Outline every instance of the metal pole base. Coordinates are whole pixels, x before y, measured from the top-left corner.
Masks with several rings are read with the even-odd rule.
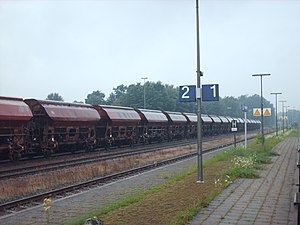
[[[199,180],[195,182],[198,184],[203,184],[205,182],[203,181]]]

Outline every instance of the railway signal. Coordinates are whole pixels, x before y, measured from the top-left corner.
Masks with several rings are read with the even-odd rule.
[[[237,126],[237,120],[232,120],[231,123],[231,130],[234,134],[234,146],[236,149],[236,132],[238,131]]]
[[[242,108],[242,110],[244,114],[244,129],[245,135],[243,136],[245,136],[244,140],[245,138],[244,144],[245,142],[244,147],[245,151],[247,148],[247,118],[248,106],[243,105]]]

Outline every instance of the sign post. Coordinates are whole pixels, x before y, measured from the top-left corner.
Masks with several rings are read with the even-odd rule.
[[[198,89],[197,98],[197,144],[198,152],[197,150],[198,166],[198,176],[197,183],[204,183],[203,173],[202,156],[202,128],[201,107],[201,90],[200,92],[201,84],[201,77],[202,73],[200,69],[200,43],[199,14],[199,7],[198,0],[196,0],[196,32],[197,38],[196,36],[197,42],[197,72],[196,70],[197,76],[197,91]]]
[[[244,113],[244,123],[245,137],[245,144],[244,148],[246,151],[247,147],[247,114],[248,108],[247,106],[243,106],[242,109],[242,110]]]
[[[179,101],[182,102],[197,102],[197,145],[198,151],[197,149],[198,165],[198,176],[197,183],[204,183],[203,175],[202,156],[202,129],[201,106],[201,100],[204,101],[219,101],[219,84],[214,84],[202,85],[202,92],[201,90],[200,77],[202,76],[202,72],[201,72],[197,70],[197,86],[193,85],[184,85],[179,87]]]
[[[238,131],[237,126],[237,120],[232,120],[231,123],[231,131],[233,132],[234,136],[234,148],[236,148],[236,132]]]
[[[197,47],[196,45],[197,57],[196,61],[197,63],[197,68],[196,72],[197,76],[197,89],[195,86],[191,85],[180,86],[179,91],[179,101],[187,102],[192,101],[197,102],[197,148],[198,170],[198,174],[197,183],[204,183],[203,175],[202,156],[202,129],[201,106],[201,76],[203,76],[203,74],[200,69],[200,45],[199,12],[199,0],[196,0],[196,37]],[[218,97],[219,93],[218,92],[217,87],[211,87],[212,93],[213,98],[217,98],[216,102],[217,100],[218,102]]]

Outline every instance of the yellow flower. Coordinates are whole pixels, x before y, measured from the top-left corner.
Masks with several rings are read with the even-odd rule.
[[[47,212],[51,207],[52,206],[44,206],[44,211]]]
[[[44,210],[46,212],[52,207],[49,205],[52,201],[51,198],[45,198],[43,202]]]
[[[52,202],[51,198],[44,198],[44,200],[43,205],[47,205]]]

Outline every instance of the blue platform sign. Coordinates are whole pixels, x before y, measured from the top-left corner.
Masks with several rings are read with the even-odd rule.
[[[183,85],[185,86],[180,86],[179,89],[179,101],[182,102],[195,102],[196,100],[196,85]]]
[[[219,101],[219,84],[209,84],[207,85],[202,85],[202,101]]]

